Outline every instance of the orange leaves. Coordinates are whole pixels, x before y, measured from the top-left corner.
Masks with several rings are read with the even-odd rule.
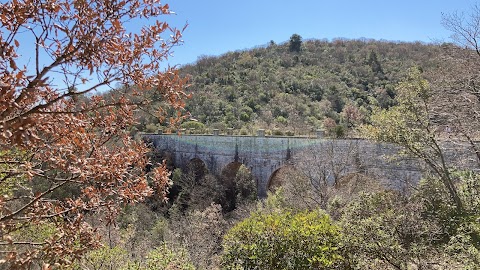
[[[25,71],[21,70],[15,75],[15,77],[18,81],[19,80],[23,78],[24,76]]]
[[[178,112],[170,123],[175,123],[184,117],[184,99],[188,97],[183,91],[187,84],[174,69],[163,71],[159,69],[171,48],[180,42],[181,32],[170,27],[168,23],[158,21],[136,33],[126,34],[126,23],[140,17],[156,17],[161,14],[170,14],[169,6],[160,4],[158,0],[60,0],[41,2],[30,0],[11,0],[0,5],[0,156],[7,155],[0,160],[0,168],[8,160],[16,160],[15,167],[11,171],[14,177],[6,176],[5,182],[11,181],[13,190],[18,190],[22,197],[12,197],[0,203],[0,235],[7,238],[13,231],[20,235],[18,229],[31,225],[39,228],[55,224],[54,233],[43,242],[29,247],[30,253],[15,252],[15,256],[3,258],[11,269],[20,268],[37,259],[45,261],[44,268],[57,264],[58,268],[70,264],[90,248],[96,247],[99,240],[83,218],[86,212],[102,212],[112,221],[122,204],[141,201],[156,191],[164,196],[170,183],[169,173],[164,166],[157,167],[150,173],[146,172],[148,147],[130,138],[129,127],[137,121],[135,111],[142,106],[150,105],[149,95],[154,92],[164,101],[158,117],[167,118],[167,105]],[[95,90],[118,84],[136,88],[136,95],[116,94],[100,96],[90,96]],[[19,160],[5,149],[22,152],[23,159]],[[17,65],[29,62],[28,66],[21,69]],[[21,44],[22,54],[18,53]]]
[[[118,19],[114,19],[112,22],[113,27],[118,30],[123,28],[122,27],[122,26],[119,20]]]
[[[165,160],[164,163],[154,168],[152,173],[152,177],[156,191],[157,194],[162,195],[163,199],[165,200],[168,198],[166,197],[168,189],[172,184],[169,177],[170,173],[166,168]]]
[[[11,59],[9,60],[10,68],[15,70],[18,69],[18,68],[15,61],[13,60],[15,59]]]
[[[4,12],[0,12],[0,21],[3,25],[7,25],[6,24],[8,20],[6,14]]]
[[[87,187],[82,191],[85,196],[90,199],[94,198],[95,197],[97,192],[96,191],[92,186],[89,186]]]

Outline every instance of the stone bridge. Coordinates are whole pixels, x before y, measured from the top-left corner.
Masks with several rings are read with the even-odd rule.
[[[175,167],[184,168],[194,160],[202,160],[210,173],[221,175],[226,168],[235,168],[237,171],[239,166],[230,166],[234,164],[242,164],[249,168],[257,183],[258,197],[265,197],[272,182],[272,178],[278,170],[286,166],[293,166],[322,168],[322,173],[331,178],[337,174],[360,173],[385,179],[391,183],[408,180],[417,182],[421,177],[419,161],[406,158],[394,160],[390,158],[398,152],[398,148],[392,145],[369,142],[365,140],[347,139],[340,140],[326,139],[315,137],[265,137],[262,133],[258,136],[226,136],[217,134],[213,135],[144,134],[144,139],[150,142],[155,149],[163,154],[167,153],[172,157]]]

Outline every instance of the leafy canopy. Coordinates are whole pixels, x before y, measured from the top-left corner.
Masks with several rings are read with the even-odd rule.
[[[440,140],[436,131],[436,123],[432,120],[434,111],[431,107],[432,92],[429,84],[422,76],[421,71],[417,68],[411,68],[408,74],[404,81],[400,82],[397,88],[396,105],[388,109],[376,110],[371,117],[371,125],[363,126],[363,132],[367,137],[378,141],[397,144],[405,148],[405,153],[414,156],[424,161],[435,175],[441,180],[448,192],[451,200],[455,204],[458,211],[462,210],[462,203],[459,197],[450,172],[450,167],[445,158],[445,154],[440,144]]]
[[[101,214],[107,223],[112,223],[121,205],[141,201],[155,191],[164,194],[169,180],[165,166],[158,166],[148,174],[144,169],[149,163],[146,144],[130,138],[128,128],[137,122],[136,113],[139,109],[147,109],[160,120],[166,119],[168,108],[179,113],[169,121],[173,123],[181,117],[185,95],[183,91],[185,80],[179,77],[175,69],[161,70],[161,64],[173,46],[180,43],[182,32],[157,19],[161,16],[170,14],[169,6],[156,1],[142,0],[14,0],[0,2],[0,193],[0,261],[12,269],[29,269],[36,260],[46,268],[54,264],[62,266],[70,265],[87,251],[99,245],[99,239],[84,217],[93,213]],[[34,239],[21,232],[30,227],[54,228],[54,232],[44,239]],[[128,25],[139,19],[151,19],[152,25],[144,25],[138,33],[127,32]],[[162,105],[152,108],[150,100],[144,98],[154,93],[163,99]],[[131,90],[100,95],[99,90],[112,89],[120,84]]]

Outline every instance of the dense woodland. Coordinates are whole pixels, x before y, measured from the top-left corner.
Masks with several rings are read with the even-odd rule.
[[[188,91],[192,93],[192,98],[187,101],[186,109],[198,123],[184,122],[183,128],[196,128],[196,132],[208,132],[215,128],[225,132],[228,128],[233,128],[236,134],[255,134],[256,129],[262,128],[267,130],[267,134],[286,135],[306,135],[317,129],[326,129],[334,136],[342,136],[355,125],[366,122],[373,109],[378,107],[387,108],[394,105],[395,85],[403,78],[410,67],[415,66],[429,70],[435,70],[441,60],[437,57],[442,50],[442,45],[368,40],[348,40],[344,39],[303,41],[299,35],[292,35],[291,40],[281,44],[272,43],[249,50],[232,52],[218,57],[201,56],[195,64],[185,66],[180,69],[181,73],[190,78]],[[160,128],[160,124],[155,125],[155,119],[144,119],[138,129],[153,132]]]
[[[294,33],[286,43],[265,45],[216,57],[201,56],[195,64],[159,72],[160,63],[181,40],[182,32],[160,21],[135,35],[127,35],[125,28],[134,18],[152,18],[171,14],[168,5],[138,0],[112,1],[81,1],[57,0],[37,5],[36,1],[11,1],[0,5],[0,269],[360,269],[478,269],[480,264],[480,147],[478,143],[480,124],[480,43],[480,8],[474,7],[469,18],[455,13],[443,15],[443,25],[453,33],[452,43],[430,44],[365,40],[304,40]],[[326,141],[331,147],[324,153],[306,152],[305,162],[281,169],[266,199],[257,199],[255,180],[246,166],[236,162],[220,176],[208,171],[201,160],[192,160],[187,168],[176,168],[167,154],[154,151],[142,140],[141,132],[182,132],[203,133],[218,129],[225,133],[231,127],[235,134],[247,135],[259,128],[266,129],[268,135],[306,135],[323,128],[331,139]],[[353,173],[344,169],[355,162],[356,150],[353,145],[348,151],[336,151],[335,143],[342,137],[358,137],[399,146],[402,150],[395,156],[384,157],[393,160],[404,156],[416,158],[421,165],[423,178],[419,183],[398,178],[401,188],[393,188],[380,177],[361,169]],[[456,160],[446,156],[447,145],[453,153],[458,145],[470,152],[468,159]],[[63,74],[64,87],[59,87],[48,75]],[[22,58],[33,59],[33,68],[20,65]],[[95,94],[95,90],[110,85],[111,91]],[[32,55],[21,55],[18,48],[28,48]],[[35,44],[28,43],[26,36],[35,39]]]

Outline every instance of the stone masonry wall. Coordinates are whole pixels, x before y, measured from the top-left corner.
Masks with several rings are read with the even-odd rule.
[[[233,162],[240,162],[250,169],[257,182],[258,193],[261,198],[266,196],[271,176],[280,168],[287,165],[305,164],[309,166],[322,166],[328,170],[339,170],[344,174],[358,172],[376,177],[378,179],[385,179],[391,187],[399,188],[407,182],[418,182],[421,177],[421,170],[424,165],[418,160],[404,157],[400,158],[398,154],[399,148],[390,144],[384,144],[352,139],[347,140],[297,137],[230,136],[196,135],[154,134],[145,134],[144,139],[150,142],[155,149],[160,152],[168,152],[172,154],[175,166],[183,168],[194,158],[202,160],[213,174],[220,174],[227,165]],[[470,159],[466,158],[473,155],[465,145],[462,151],[449,150],[451,154],[446,155],[452,159],[462,159],[465,163]],[[469,168],[473,164],[463,164]]]

